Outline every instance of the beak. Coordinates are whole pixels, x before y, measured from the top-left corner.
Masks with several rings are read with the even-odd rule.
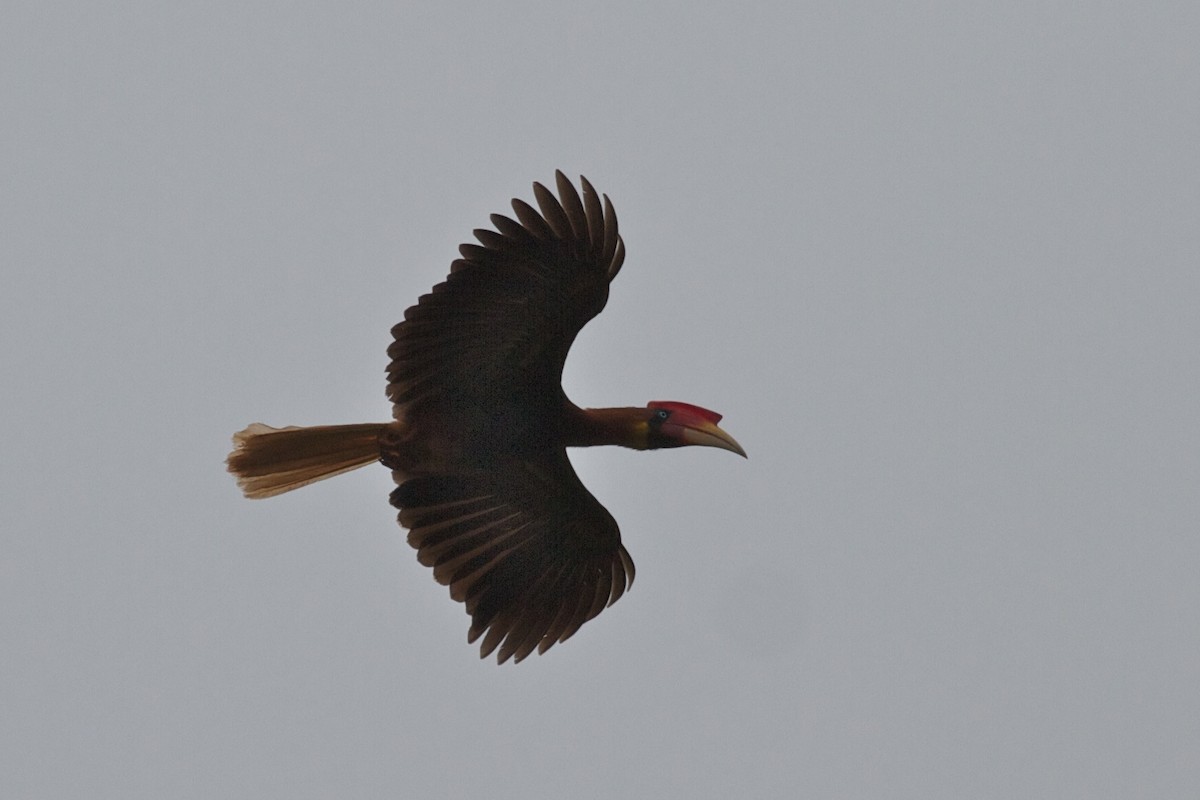
[[[672,424],[668,421],[663,427],[665,433],[671,433],[670,428],[676,428],[675,435],[686,445],[693,445],[714,447],[730,451],[747,458],[746,453],[734,438],[715,424],[704,420],[690,420],[685,424]]]

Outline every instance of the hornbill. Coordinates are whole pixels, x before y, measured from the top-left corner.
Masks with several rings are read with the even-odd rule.
[[[565,448],[613,444],[641,450],[694,445],[717,447],[745,456],[739,444],[718,426],[719,414],[682,402],[652,402],[643,408],[581,409],[569,400],[560,385],[565,358],[579,330],[603,309],[626,254],[612,204],[581,177],[582,196],[561,172],[555,173],[559,198],[538,182],[532,185],[539,211],[517,198],[511,202],[516,218],[492,214],[493,230],[475,229],[476,243],[463,244],[446,280],[418,300],[392,330],[387,395],[394,405],[393,422],[279,429],[256,423],[235,434],[227,465],[248,498],[267,498],[378,460],[392,470],[397,487],[390,496],[419,560],[471,615],[468,643],[482,637],[481,658],[498,649],[498,663],[548,650],[619,599],[634,579],[634,564],[622,543],[616,521],[578,479]]]

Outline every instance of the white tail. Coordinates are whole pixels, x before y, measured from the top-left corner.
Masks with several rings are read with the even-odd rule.
[[[228,470],[235,476],[246,497],[258,499],[274,496],[360,467],[377,460],[380,456],[378,437],[387,424],[377,423],[326,426],[274,428],[255,422],[233,436],[234,449],[227,458]]]

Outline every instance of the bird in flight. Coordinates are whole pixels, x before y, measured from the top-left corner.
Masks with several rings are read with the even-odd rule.
[[[537,207],[514,198],[514,217],[491,215],[493,230],[475,229],[476,243],[463,244],[446,280],[408,309],[391,333],[387,395],[395,407],[392,422],[327,426],[274,428],[256,422],[236,434],[227,465],[248,498],[273,496],[378,461],[391,469],[397,486],[390,498],[419,560],[471,615],[468,643],[481,639],[481,658],[496,651],[499,664],[545,651],[617,601],[634,580],[634,564],[622,543],[617,522],[580,481],[565,452],[568,447],[615,445],[641,450],[697,445],[725,449],[746,457],[738,443],[718,426],[719,414],[687,403],[658,401],[639,407],[583,409],[568,400],[560,381],[568,350],[581,328],[602,310],[626,254],[612,204],[581,177],[582,196],[562,172],[556,172],[557,196],[540,183],[532,184]]]

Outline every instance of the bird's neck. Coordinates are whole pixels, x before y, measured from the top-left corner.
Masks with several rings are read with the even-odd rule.
[[[628,407],[616,408],[582,409],[569,404],[565,418],[564,443],[569,447],[584,447],[602,445],[615,445],[638,449],[646,449],[648,445],[648,425],[645,408]]]

